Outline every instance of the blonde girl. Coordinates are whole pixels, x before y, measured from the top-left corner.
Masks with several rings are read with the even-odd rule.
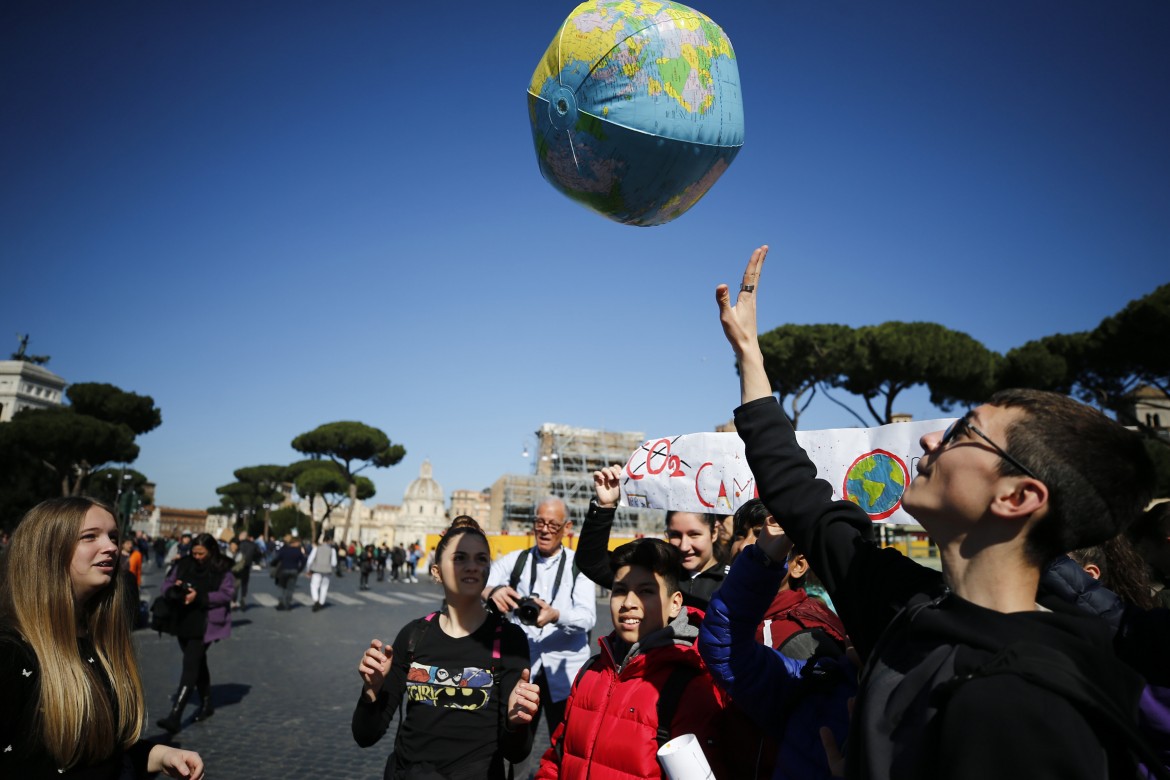
[[[138,776],[161,771],[172,777],[201,779],[204,768],[197,753],[139,741],[145,718],[144,698],[131,636],[131,617],[127,610],[120,570],[118,532],[113,512],[107,505],[89,498],[71,497],[45,500],[23,516],[0,566],[0,691],[0,778],[120,778],[128,767]]]

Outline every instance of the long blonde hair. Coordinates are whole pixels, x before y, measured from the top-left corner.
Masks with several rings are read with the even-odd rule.
[[[76,614],[70,570],[84,516],[94,506],[114,514],[108,505],[88,497],[69,497],[46,500],[29,511],[13,533],[0,575],[0,617],[31,646],[40,668],[39,699],[33,734],[61,768],[92,764],[108,757],[116,744],[127,748],[137,741],[144,725],[145,703],[132,640],[122,576],[115,576],[112,583],[88,599],[81,615]],[[99,675],[78,656],[78,626],[86,629],[113,690],[113,702],[106,694]]]

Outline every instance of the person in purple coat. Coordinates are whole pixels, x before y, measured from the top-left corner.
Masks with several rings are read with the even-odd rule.
[[[182,713],[193,690],[198,689],[201,705],[195,716],[196,721],[204,720],[214,714],[210,693],[210,676],[207,660],[207,651],[211,644],[229,636],[231,627],[230,605],[235,586],[234,578],[230,571],[232,561],[223,554],[215,538],[203,532],[193,539],[190,554],[178,559],[169,572],[162,586],[162,593],[176,605],[178,612],[175,633],[183,654],[181,679],[170,714],[156,723],[170,734],[180,730]]]

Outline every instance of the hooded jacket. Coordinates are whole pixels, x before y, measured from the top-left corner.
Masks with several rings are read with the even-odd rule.
[[[552,736],[552,745],[542,758],[537,779],[639,780],[662,777],[657,757],[658,699],[660,691],[676,667],[685,664],[701,671],[686,685],[672,719],[670,736],[696,735],[717,778],[723,776],[717,748],[724,704],[695,647],[701,613],[687,607],[670,624],[624,650],[616,632],[599,640],[601,652],[582,670],[568,698],[564,719]]]
[[[875,547],[869,517],[853,502],[833,499],[833,491],[797,443],[793,429],[773,397],[752,401],[736,409],[735,423],[762,497],[773,514],[784,517],[785,531],[806,556],[831,595],[852,641],[866,662],[848,743],[847,777],[885,779],[1018,777],[1089,778],[1133,777],[1134,755],[1102,719],[1108,714],[1136,726],[1144,681],[1113,657],[1109,626],[1070,607],[1005,614],[986,609],[948,592],[941,574],[916,564],[894,550]],[[1082,708],[1052,687],[1075,676],[1092,684],[1095,707]],[[1061,662],[1020,674],[1000,653],[1018,650],[1014,658],[1028,660],[1028,648],[1038,648]]]

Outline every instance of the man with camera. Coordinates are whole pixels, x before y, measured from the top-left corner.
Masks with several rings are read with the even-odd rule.
[[[493,563],[483,595],[488,604],[520,624],[528,637],[532,680],[540,687],[541,701],[550,735],[563,718],[565,703],[575,676],[590,657],[589,635],[596,622],[596,603],[593,583],[577,570],[573,552],[561,543],[571,527],[563,500],[550,496],[537,504],[534,520],[535,546],[507,554]]]

